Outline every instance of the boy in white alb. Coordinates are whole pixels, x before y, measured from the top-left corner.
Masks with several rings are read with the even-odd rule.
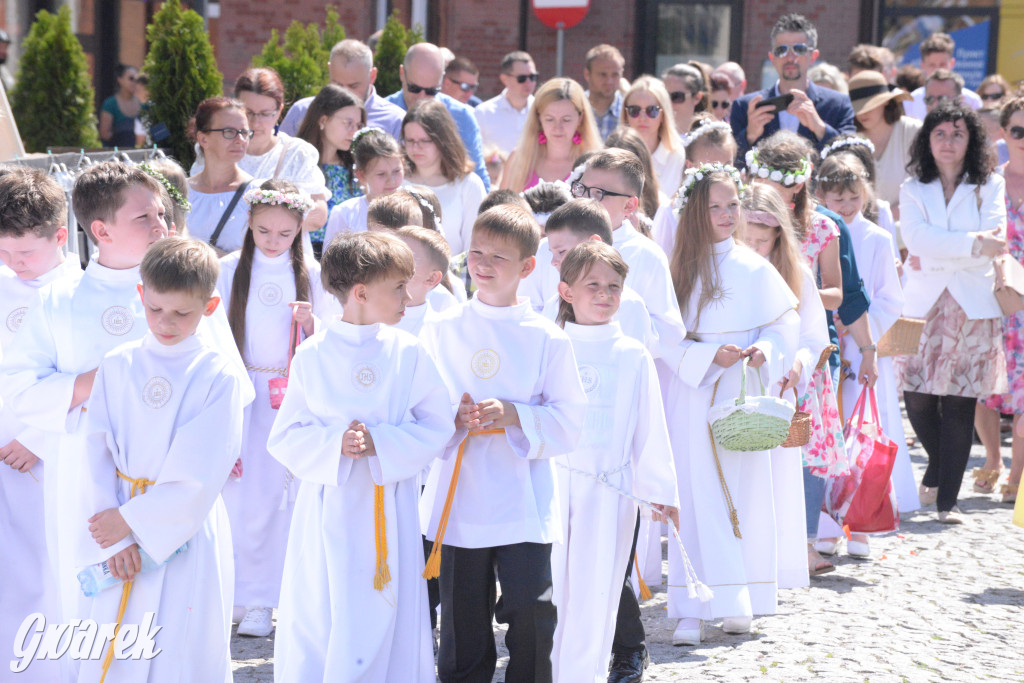
[[[246,374],[216,347],[195,332],[201,320],[214,312],[221,300],[214,295],[219,269],[216,253],[205,243],[174,235],[152,245],[142,263],[139,290],[149,330],[142,339],[124,344],[107,354],[97,370],[85,420],[85,455],[81,470],[78,566],[88,566],[105,561],[114,577],[126,582],[121,590],[105,589],[89,600],[89,617],[98,624],[143,625],[152,612],[156,657],[129,658],[143,646],[139,642],[115,658],[114,643],[105,644],[104,657],[83,660],[78,681],[124,682],[231,681],[230,642],[233,572],[230,528],[220,492],[241,450],[243,410],[252,397]],[[141,574],[143,551],[159,566]]]
[[[474,224],[467,263],[478,293],[471,301],[445,312],[424,327],[421,337],[435,359],[458,411],[455,437],[448,445],[444,460],[434,464],[422,499],[425,534],[436,543],[427,566],[427,578],[436,573],[440,559],[441,631],[438,670],[441,681],[490,680],[497,664],[491,618],[510,626],[505,640],[511,655],[504,679],[511,683],[552,681],[551,653],[556,614],[551,599],[550,545],[561,538],[552,457],[572,451],[579,439],[587,404],[568,337],[515,295],[519,283],[534,267],[539,231],[531,214],[518,206],[498,206],[482,213]],[[495,605],[495,577],[500,581],[502,595]]]
[[[343,301],[344,314],[305,342],[294,357],[287,391],[268,440],[269,452],[301,480],[287,547],[275,647],[275,681],[306,683],[313,681],[369,681],[384,683],[426,683],[435,679],[425,585],[421,575],[424,564],[417,509],[421,470],[440,454],[453,433],[453,410],[435,364],[413,336],[395,328],[410,298],[405,287],[414,270],[412,252],[396,237],[378,232],[337,236],[326,248],[320,265],[325,289]]]
[[[48,538],[44,510],[44,458],[52,448],[52,436],[25,426],[14,416],[13,409],[0,405],[0,534],[5,548],[0,560],[0,653],[0,660],[14,660],[15,636],[24,619],[33,613],[42,613],[49,623],[60,622],[60,600],[50,561],[57,551],[55,536]],[[0,260],[4,265],[0,272],[0,350],[8,348],[29,307],[37,301],[39,288],[59,279],[77,280],[82,274],[77,258],[65,258],[63,248],[67,241],[65,194],[57,182],[41,170],[11,169],[0,178]],[[59,663],[39,659],[18,675],[18,681],[53,681],[59,674]]]

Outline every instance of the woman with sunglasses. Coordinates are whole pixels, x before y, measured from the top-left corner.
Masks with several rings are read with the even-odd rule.
[[[984,78],[978,88],[977,93],[981,99],[983,108],[987,108],[1000,107],[1007,99],[1013,95],[1013,89],[1007,80],[1001,74],[991,74]]]
[[[633,129],[643,138],[651,157],[652,167],[659,186],[668,196],[673,195],[682,182],[682,173],[685,166],[685,150],[669,113],[672,107],[670,96],[662,81],[651,76],[642,76],[634,81],[624,98],[621,114],[621,124]]]
[[[723,73],[712,73],[709,79],[710,88],[709,111],[716,120],[721,121],[728,122],[730,108],[732,101],[731,97],[732,85],[728,78]]]
[[[101,106],[99,121],[99,135],[105,147],[135,148],[135,122],[141,112],[141,103],[136,95],[138,74],[137,68],[119,63],[115,72],[118,87],[116,93],[105,99]]]
[[[706,85],[703,73],[696,67],[689,64],[681,63],[668,68],[661,76],[670,98],[674,121],[677,133],[681,135],[689,132],[692,125],[694,114],[708,109],[705,94]]]
[[[188,198],[191,208],[188,220],[189,232],[192,237],[206,241],[223,253],[240,249],[248,225],[249,209],[247,203],[240,200],[247,187],[254,184],[253,177],[238,165],[245,156],[253,133],[248,124],[245,105],[240,101],[223,97],[213,97],[200,102],[190,126],[190,135],[199,148],[199,157],[203,164],[203,170],[188,179]]]
[[[235,81],[234,96],[244,104],[249,126],[254,132],[245,156],[239,166],[255,178],[288,180],[312,197],[315,205],[303,221],[304,243],[307,253],[313,253],[308,233],[323,228],[328,216],[326,198],[329,191],[319,166],[320,155],[316,148],[304,140],[277,131],[284,104],[284,86],[277,72],[268,68],[253,68],[243,72]],[[202,171],[202,158],[198,158],[191,170],[192,174]]]
[[[597,129],[592,109],[580,84],[569,78],[553,78],[543,84],[536,94],[516,149],[510,154],[502,177],[501,188],[520,192],[544,181],[566,180],[575,166],[577,159],[582,153],[602,148],[602,140]]]
[[[975,427],[986,451],[986,464],[974,470],[974,490],[980,493],[995,494],[1002,471],[1002,459],[1000,453],[1000,413],[1013,416],[1014,429],[1011,466],[1007,480],[998,491],[1003,503],[1010,503],[1016,500],[1024,464],[1024,436],[1018,433],[1018,422],[1024,411],[1024,312],[1002,318],[1002,340],[1007,363],[1009,393],[985,398],[979,404],[975,419]],[[1010,160],[998,170],[1005,179],[1007,223],[1006,237],[1011,257],[1024,263],[1024,97],[1014,97],[1002,105],[1000,123]],[[983,95],[985,91],[984,84],[978,91]]]

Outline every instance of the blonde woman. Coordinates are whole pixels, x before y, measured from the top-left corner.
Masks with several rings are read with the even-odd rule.
[[[653,171],[660,188],[669,196],[675,193],[681,183],[683,170],[686,162],[685,149],[675,128],[670,97],[663,81],[652,76],[644,75],[635,80],[625,96],[621,114],[621,124],[637,131],[643,139],[651,155]]]
[[[516,150],[510,154],[502,177],[501,188],[520,192],[544,181],[566,180],[573,169],[577,158],[585,152],[601,149],[602,142],[583,88],[574,80],[566,78],[555,78],[546,82],[536,94]]]

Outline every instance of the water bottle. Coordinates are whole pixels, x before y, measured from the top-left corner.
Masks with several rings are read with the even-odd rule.
[[[108,565],[108,561],[104,561],[85,568],[76,575],[85,597],[93,597],[108,588],[123,584],[122,580],[113,576]],[[166,563],[157,564],[140,546],[139,551],[141,559],[141,573],[148,572]],[[188,549],[188,542],[186,542],[171,555],[167,562]]]

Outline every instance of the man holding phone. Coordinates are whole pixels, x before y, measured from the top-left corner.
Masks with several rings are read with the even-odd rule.
[[[833,138],[842,133],[855,133],[854,113],[849,96],[814,85],[808,78],[808,71],[818,57],[816,27],[805,17],[798,14],[788,14],[779,18],[772,29],[769,58],[780,77],[773,87],[744,96],[734,101],[729,119],[738,145],[738,161],[742,161],[747,150],[756,145],[758,141],[782,129],[791,130],[811,141],[819,151]]]

